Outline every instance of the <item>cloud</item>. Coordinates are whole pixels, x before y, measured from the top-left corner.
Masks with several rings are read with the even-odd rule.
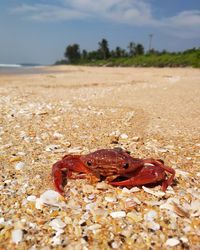
[[[17,7],[11,10],[12,15],[13,14],[17,14],[24,15],[29,19],[37,21],[49,22],[62,21],[66,20],[79,19],[86,18],[87,14],[78,10],[74,9],[62,8],[64,7],[59,7],[52,5],[44,4],[40,4],[30,5],[24,4],[22,5]]]
[[[158,29],[159,31],[183,38],[200,37],[200,11],[196,10],[184,11],[177,13],[177,15],[160,19],[156,18],[153,14],[153,5],[151,5],[149,0],[100,0],[96,1],[92,0],[58,0],[57,5],[49,4],[35,4],[31,5],[23,4],[13,9],[11,13],[23,15],[33,20],[51,22],[75,19],[81,19],[96,18],[119,23],[124,23],[135,26],[144,26]]]

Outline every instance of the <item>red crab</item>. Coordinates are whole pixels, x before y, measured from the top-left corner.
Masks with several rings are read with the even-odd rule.
[[[148,159],[140,159],[131,157],[128,152],[124,151],[118,147],[114,149],[102,149],[86,155],[66,155],[59,161],[54,164],[52,168],[52,172],[55,188],[60,194],[64,195],[64,185],[66,184],[67,178],[74,178],[72,179],[81,178],[92,178],[100,180],[103,177],[110,184],[114,186],[135,186],[148,184],[153,183],[162,182],[162,190],[165,191],[169,185],[171,185],[175,175],[175,170],[170,167],[164,165],[164,163],[162,160]],[[166,172],[171,174],[170,178],[168,178]],[[121,177],[125,180],[120,180]],[[73,175],[75,171],[77,174]]]

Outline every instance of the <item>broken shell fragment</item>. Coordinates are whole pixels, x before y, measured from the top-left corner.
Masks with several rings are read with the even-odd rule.
[[[16,229],[12,231],[11,237],[13,242],[17,244],[22,240],[23,236],[23,231],[20,229]]]
[[[121,218],[126,217],[126,212],[124,211],[114,211],[116,212],[111,212],[110,215],[112,218]]]

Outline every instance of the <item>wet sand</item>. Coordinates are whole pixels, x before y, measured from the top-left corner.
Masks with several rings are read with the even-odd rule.
[[[0,249],[40,249],[45,246],[61,249],[67,246],[67,249],[138,249],[142,248],[163,249],[168,248],[170,244],[175,244],[178,249],[198,249],[200,232],[199,212],[200,198],[199,188],[200,166],[200,75],[199,69],[183,68],[105,68],[73,66],[58,66],[45,69],[47,73],[11,75],[6,74],[0,75],[0,146],[1,168],[0,199],[1,203],[0,212]],[[40,209],[36,208],[36,200],[48,189],[53,189],[51,177],[51,165],[67,153],[81,154],[88,153],[97,149],[121,147],[131,152],[134,157],[143,158],[151,157],[161,159],[176,170],[176,179],[165,195],[151,195],[141,188],[132,192],[105,184],[103,188],[98,188],[99,183],[91,184],[84,180],[70,180],[66,188],[70,196],[65,201],[65,207],[61,208],[50,205],[43,205]],[[63,223],[62,232],[50,225],[52,220],[56,223],[59,218]],[[112,211],[121,211],[126,215],[119,218],[112,218]],[[23,234],[17,245],[14,237],[15,233]],[[150,188],[154,192],[159,192],[160,186]],[[147,213],[154,217],[148,220]]]

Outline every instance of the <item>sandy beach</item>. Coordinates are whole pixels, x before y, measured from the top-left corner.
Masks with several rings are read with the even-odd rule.
[[[200,70],[189,68],[116,68],[72,66],[57,66],[44,68],[44,73],[32,74],[0,74],[0,159],[0,249],[85,249],[173,249],[199,249],[200,237],[200,181]],[[99,149],[120,147],[130,151],[132,156],[139,158],[149,158],[162,159],[169,166],[176,170],[176,176],[173,185],[167,189],[166,193],[161,192],[159,184],[154,187],[126,189],[113,187],[104,182],[91,184],[86,180],[69,180],[66,187],[67,195],[66,199],[59,197],[55,205],[50,202],[42,202],[41,196],[48,190],[54,190],[51,174],[51,168],[53,164],[66,154],[85,154]]]

